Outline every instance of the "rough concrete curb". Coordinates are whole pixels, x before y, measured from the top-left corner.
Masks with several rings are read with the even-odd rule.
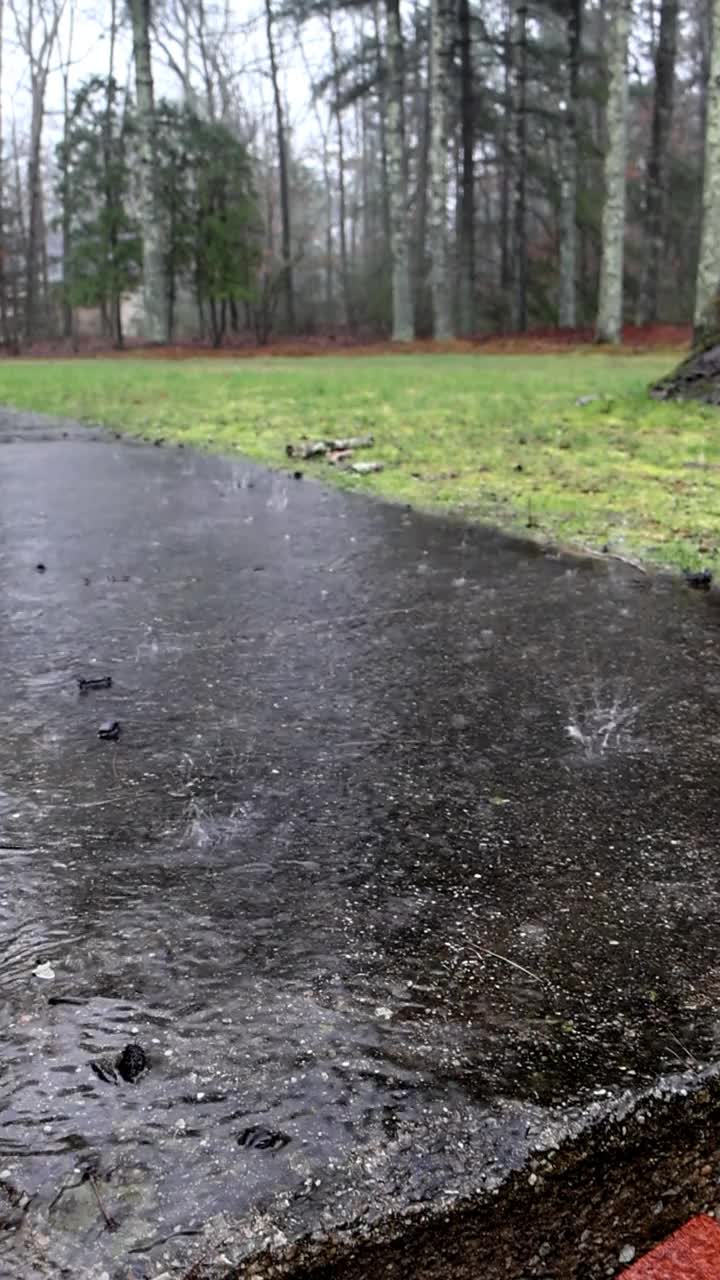
[[[697,1213],[714,1209],[720,1159],[720,1068],[668,1077],[642,1096],[627,1096],[608,1114],[595,1107],[576,1116],[563,1135],[549,1125],[544,1146],[529,1153],[524,1165],[490,1188],[466,1195],[450,1209],[423,1205],[401,1211],[378,1203],[373,1214],[320,1234],[292,1238],[292,1221],[233,1224],[221,1218],[210,1223],[183,1280],[365,1280],[370,1278],[411,1276],[418,1280],[498,1280],[503,1277],[543,1280],[588,1280],[615,1275],[626,1266],[630,1249],[636,1257]],[[258,1249],[258,1229],[266,1242]]]

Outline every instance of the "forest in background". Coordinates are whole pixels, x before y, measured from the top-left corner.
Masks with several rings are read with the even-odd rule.
[[[72,344],[91,331],[118,346],[129,336],[152,342],[199,340],[218,346],[242,333],[263,344],[272,336],[387,337],[399,342],[545,329],[591,329],[600,341],[621,341],[623,321],[643,326],[694,322],[696,338],[713,332],[720,273],[720,57],[720,0],[677,1],[517,0],[265,0],[256,12],[203,0],[108,0],[99,13],[87,14],[78,0],[0,0],[3,57],[0,69],[0,337],[9,353],[58,337]]]

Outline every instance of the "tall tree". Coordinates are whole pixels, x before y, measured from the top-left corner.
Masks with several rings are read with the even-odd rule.
[[[460,332],[466,335],[473,334],[475,326],[475,185],[474,159],[475,129],[473,55],[470,0],[459,0],[460,86],[460,104],[462,169],[460,191],[459,232],[459,310]]]
[[[511,254],[510,190],[513,147],[512,137],[514,52],[513,43],[513,0],[505,0],[503,20],[502,56],[503,79],[502,102],[503,107],[499,141],[500,177],[500,286],[508,318],[510,312],[510,300],[512,284]]]
[[[341,279],[346,323],[351,332],[355,330],[355,315],[353,291],[351,278],[347,234],[347,192],[345,150],[345,139],[342,116],[340,59],[333,13],[333,0],[329,0],[327,11],[327,19],[330,42],[333,95],[333,110],[336,126],[338,161],[338,194]]]
[[[38,290],[40,266],[44,248],[43,239],[43,194],[42,190],[41,155],[47,86],[51,63],[66,0],[28,0],[23,9],[20,0],[12,0],[12,7],[19,46],[26,57],[30,76],[31,105],[30,144],[27,171],[28,210],[25,261],[25,336],[30,341],[36,334]]]
[[[558,318],[562,328],[575,328],[577,324],[577,260],[578,254],[577,213],[579,145],[580,72],[583,0],[566,0],[567,64],[566,97],[562,123],[563,127],[561,169],[560,212],[559,293]]]
[[[2,95],[4,87],[3,61],[4,35],[4,21],[5,15],[4,0],[0,0],[0,333],[2,343],[8,348],[10,344],[10,339],[8,323],[8,302],[6,273],[7,215],[6,209],[7,199],[7,189],[5,169],[4,118],[2,110]]]
[[[647,169],[643,234],[644,255],[641,273],[637,320],[640,325],[656,323],[658,315],[658,282],[664,240],[667,187],[668,146],[672,122],[679,5],[677,0],[662,0],[661,6],[659,35],[655,55],[655,81],[651,138]]]
[[[414,201],[415,211],[413,233],[413,251],[412,266],[414,309],[416,333],[419,325],[428,327],[425,318],[428,312],[428,271],[427,266],[429,161],[431,132],[430,57],[429,43],[423,33],[422,17],[417,3],[414,15],[414,39],[419,51],[416,58],[413,99],[415,113],[416,145],[416,159],[414,181]]]
[[[528,255],[527,232],[527,174],[528,160],[527,149],[528,127],[527,91],[528,69],[528,11],[527,0],[518,0],[515,13],[515,83],[514,106],[515,132],[514,167],[513,267],[512,328],[518,332],[525,332],[528,324]]]
[[[392,272],[392,339],[397,342],[411,341],[415,335],[411,274],[410,233],[408,210],[408,172],[405,133],[404,90],[404,55],[399,0],[386,0],[387,84],[386,94],[387,110],[386,139],[388,162]]]
[[[274,19],[272,8],[272,0],[265,0],[266,35],[268,48],[275,114],[278,162],[280,183],[280,200],[284,296],[287,328],[291,333],[295,328],[295,307],[292,258],[291,213],[287,138],[273,27]]]
[[[432,0],[431,10],[430,57],[430,93],[432,108],[429,159],[429,195],[428,224],[431,260],[431,287],[434,337],[438,340],[448,340],[454,336],[451,299],[451,278],[447,229],[447,208],[449,129],[454,8],[450,0]]]
[[[379,116],[378,127],[380,146],[380,168],[382,211],[382,222],[386,251],[391,254],[391,224],[387,124],[388,106],[387,83],[387,60],[382,31],[380,5],[378,0],[373,0],[372,7],[375,50],[375,67],[377,82]],[[401,45],[401,55],[405,51]]]
[[[625,231],[628,85],[627,61],[631,11],[631,0],[615,0],[611,20],[608,61],[609,77],[606,124],[607,140],[604,169],[605,189],[602,222],[602,248],[596,338],[598,342],[619,344],[622,340],[623,307],[624,235]]]
[[[713,20],[713,0],[700,0],[696,14],[697,54],[697,59],[699,74],[699,85],[701,137],[705,138],[707,123],[707,109],[709,84]]]
[[[324,271],[325,286],[324,297],[324,325],[330,329],[334,322],[334,246],[333,223],[334,193],[331,172],[329,135],[332,124],[321,117],[318,101],[318,96],[311,72],[298,24],[298,45],[308,81],[312,88],[312,107],[320,144],[320,155],[322,171],[325,213],[325,250]]]
[[[167,338],[166,291],[163,268],[164,246],[164,229],[159,215],[155,181],[156,161],[155,141],[156,129],[150,35],[151,21],[150,0],[128,0],[132,26],[135,75],[138,142],[138,171],[139,205],[143,250],[143,319],[144,337],[151,342],[164,342]]]
[[[61,298],[62,318],[62,335],[65,340],[73,338],[73,311],[70,288],[71,268],[70,262],[71,248],[71,194],[69,182],[69,170],[66,165],[61,171],[61,179],[58,185],[61,206],[60,221],[62,241],[61,253],[63,282]],[[61,67],[63,114],[63,132],[61,152],[68,152],[71,121],[71,98],[70,83],[73,48],[75,9],[72,5],[70,12],[67,46],[64,51],[61,47],[62,41],[58,39]],[[108,86],[113,77],[112,58],[115,35],[115,4],[113,0],[111,24],[111,62],[108,78]]]
[[[694,340],[696,345],[700,345],[716,334],[720,325],[720,180],[720,0],[712,0],[712,26],[709,77],[706,111],[705,146],[705,165],[703,186],[701,239],[696,284],[694,315]]]

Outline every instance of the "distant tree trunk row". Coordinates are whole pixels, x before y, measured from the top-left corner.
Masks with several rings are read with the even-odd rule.
[[[620,343],[628,315],[642,326],[693,318],[697,336],[714,332],[720,276],[720,122],[717,0],[655,0],[646,7],[619,0],[374,0],[364,7],[337,0],[267,0],[255,12],[238,14],[205,0],[113,0],[109,26],[108,121],[117,108],[134,119],[127,158],[133,175],[126,214],[137,219],[142,261],[140,318],[133,331],[159,343],[179,328],[220,341],[248,326],[265,340],[273,330],[384,333],[400,344],[431,333],[441,341],[490,329],[594,326],[598,342]],[[0,10],[24,64],[22,112],[6,82],[0,124],[0,325],[6,349],[58,333],[75,343],[80,313],[96,308],[78,300],[95,296],[103,333],[120,343],[129,278],[113,302],[107,292],[107,262],[95,262],[96,284],[79,289],[69,214],[73,198],[52,158],[69,145],[69,119],[82,74],[72,35],[78,0],[8,0]],[[162,110],[155,89],[170,78],[184,106],[198,118],[229,129],[251,157],[256,265],[230,285],[222,249],[222,290],[209,262],[193,285],[186,274],[183,225],[175,208],[163,215]],[[218,246],[238,239],[231,208],[209,191]],[[104,226],[119,227],[100,184],[111,163],[109,132],[88,217],[106,209]],[[257,60],[246,51],[259,33],[264,49]],[[133,76],[122,62],[128,47],[123,28],[131,39]]]

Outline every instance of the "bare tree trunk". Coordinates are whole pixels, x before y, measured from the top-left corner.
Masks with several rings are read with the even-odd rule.
[[[335,317],[334,272],[333,206],[332,186],[330,182],[329,174],[326,174],[326,205],[327,203],[325,246],[326,256],[325,289],[325,300],[326,324],[333,327]]]
[[[646,248],[641,274],[637,319],[639,325],[656,323],[658,313],[658,282],[664,239],[666,200],[666,177],[669,139],[672,122],[678,21],[678,0],[662,0],[659,35],[655,59],[655,85],[650,153],[648,159],[645,211],[644,242]]]
[[[113,342],[116,349],[121,350],[124,344],[124,336],[122,324],[122,300],[120,294],[116,292],[111,301],[111,310]]]
[[[346,174],[344,144],[344,134],[341,110],[336,106],[335,110],[338,151],[338,192],[340,247],[340,261],[343,297],[346,323],[351,332],[355,329],[354,303],[351,280],[347,232],[347,215]]]
[[[387,131],[388,165],[391,229],[392,289],[392,339],[396,342],[412,342],[415,332],[411,277],[411,263],[408,206],[408,172],[405,136],[404,101],[404,55],[400,15],[399,0],[386,0],[387,20],[387,62],[388,74],[387,97]]]
[[[431,131],[429,158],[429,216],[428,221],[431,257],[431,285],[434,337],[441,341],[453,338],[454,330],[452,316],[450,271],[447,232],[448,145],[453,8],[448,0],[432,0],[431,11],[430,63]]]
[[[384,256],[389,256],[391,252],[391,230],[390,189],[387,126],[388,103],[386,82],[387,70],[383,53],[383,41],[378,0],[373,0],[373,19],[376,49],[376,65],[378,84],[379,112],[379,130],[381,157],[381,184],[383,231],[385,246]]]
[[[628,81],[627,60],[630,20],[630,0],[614,0],[609,53],[609,86],[607,106],[607,147],[605,159],[605,194],[602,219],[602,253],[596,335],[597,342],[618,344],[622,342],[624,241],[626,192],[627,116]]]
[[[167,339],[166,322],[167,317],[163,243],[164,239],[162,223],[158,213],[155,192],[155,118],[150,39],[150,0],[128,0],[132,23],[133,47],[136,87],[136,107],[138,127],[138,144],[140,208],[140,220],[143,244],[143,317],[144,337],[151,342],[163,342]]]
[[[196,107],[195,96],[192,86],[191,38],[189,5],[183,3],[181,21],[182,43],[182,67],[184,100],[187,106]]]
[[[175,336],[175,324],[177,293],[177,284],[174,270],[167,281],[167,293],[166,300],[167,316],[166,323],[168,342],[173,343]],[[175,235],[175,229],[172,225],[169,231],[169,235]]]
[[[110,261],[113,266],[118,259],[119,243],[117,221],[114,215],[115,204],[117,204],[113,170],[113,110],[117,93],[117,88],[113,74],[115,59],[115,0],[111,0],[110,19],[110,52],[108,86],[105,99],[105,118],[102,124],[102,151],[104,151],[105,185],[105,210],[110,230],[109,239]],[[109,296],[103,299],[105,314],[109,317],[110,333],[115,347],[119,349],[123,347],[123,299],[115,279],[115,271],[111,270],[109,274],[111,282]]]
[[[511,326],[515,332],[526,332],[528,323],[527,183],[527,71],[528,59],[527,26],[528,12],[526,0],[519,0],[515,12],[515,26],[514,41],[516,50],[514,108],[515,126],[513,238],[513,280]]]
[[[280,185],[281,225],[283,270],[283,280],[287,328],[292,334],[296,328],[292,259],[291,215],[286,131],[273,32],[272,0],[265,0],[266,33],[270,63],[275,112]]]
[[[511,309],[508,305],[512,286],[510,208],[510,194],[513,153],[512,135],[514,54],[513,43],[513,0],[507,0],[505,8],[505,26],[503,42],[503,114],[501,140],[500,225],[500,285],[508,317]]]
[[[64,100],[63,105],[63,149],[65,157],[61,187],[62,280],[62,332],[65,339],[71,339],[73,334],[73,309],[70,294],[71,272],[71,242],[69,177],[67,169],[67,157],[69,142],[69,99],[67,77],[63,87]]]
[[[356,161],[354,167],[354,180],[351,187],[352,197],[350,205],[350,257],[351,273],[353,280],[359,281],[358,264],[358,243],[362,182],[362,178],[358,183],[358,156],[362,162],[362,153],[361,132],[359,120],[359,102],[357,97],[353,104],[354,130],[353,151]]]
[[[41,289],[42,312],[47,320],[48,315],[49,293],[49,274],[46,207],[46,191],[43,183],[41,181],[38,217],[39,241],[39,274]]]
[[[559,287],[558,321],[561,328],[574,329],[577,325],[577,274],[578,244],[577,223],[579,103],[579,78],[581,53],[583,0],[567,0],[567,13],[566,17],[568,70],[567,79],[567,96],[563,124],[560,212]]]
[[[460,332],[468,336],[474,332],[475,324],[475,208],[474,173],[474,87],[470,0],[460,0],[459,13],[460,60],[461,64],[461,123],[462,175],[460,191],[459,228],[459,298]]]
[[[12,318],[12,354],[19,355],[22,329],[22,300],[20,294],[21,271],[20,264],[20,250],[25,247],[27,242],[23,201],[21,171],[18,142],[15,121],[13,121],[12,132],[15,207],[13,211],[13,222],[16,229],[16,247],[14,267],[11,273],[10,307]]]
[[[208,114],[211,120],[217,120],[217,114],[212,69],[207,44],[207,27],[204,0],[195,0],[196,20],[196,28],[198,43],[202,66],[203,80]]]
[[[710,52],[712,37],[712,6],[713,0],[701,0],[697,7],[696,18],[697,44],[698,42],[696,70],[699,105],[698,111],[700,127],[700,137],[705,140],[707,122],[707,108],[708,90],[710,75]]]
[[[36,325],[37,291],[43,232],[42,219],[41,154],[47,83],[50,67],[64,8],[65,0],[27,0],[24,8],[12,0],[11,5],[13,11],[18,42],[28,61],[30,75],[31,99],[30,148],[27,168],[28,210],[25,275],[25,336],[29,341],[34,336]]]
[[[368,117],[369,109],[369,98],[364,96],[359,106],[359,120],[361,167],[361,182],[359,216],[361,223],[361,239],[363,266],[365,271],[369,270],[373,247],[374,230],[375,230],[370,189],[371,158],[372,150]]]
[[[12,130],[12,151],[16,206],[15,215],[18,228],[20,241],[25,245],[27,240],[27,230],[22,196],[23,186],[22,181],[20,147],[17,132],[16,121],[13,117]]]
[[[44,114],[45,83],[41,89],[39,85],[33,87],[30,138],[30,150],[27,173],[28,201],[25,284],[25,337],[28,342],[32,341],[36,334],[38,269],[38,251],[40,239],[41,159],[41,143]]]
[[[717,230],[720,225],[720,0],[713,0],[710,58],[710,71],[707,100],[705,139],[705,161],[703,189],[701,243],[697,274],[694,316],[694,343],[699,346],[717,332],[720,322],[720,238]]]
[[[0,318],[1,340],[6,349],[10,346],[8,322],[8,306],[6,269],[7,251],[7,196],[5,176],[4,137],[2,107],[2,94],[4,87],[3,63],[4,19],[4,0],[0,0]]]
[[[428,181],[431,126],[431,107],[429,87],[429,52],[427,82],[424,87],[420,82],[420,65],[417,71],[417,87],[415,96],[417,103],[417,116],[419,123],[418,151],[415,188],[416,202],[414,237],[414,270],[413,293],[415,328],[417,334],[418,317],[423,315],[426,300],[427,268]]]
[[[74,339],[73,311],[70,288],[71,284],[71,233],[69,159],[70,117],[70,70],[72,62],[75,10],[74,5],[70,11],[70,21],[67,47],[61,57],[62,67],[63,102],[63,153],[64,159],[60,192],[61,204],[62,305],[62,332],[64,340]],[[115,21],[114,14],[115,0],[112,0],[113,13],[111,23],[111,55],[114,48],[114,31]]]
[[[113,112],[117,90],[114,78],[115,48],[117,29],[117,17],[116,0],[111,0],[110,21],[110,39],[105,110],[103,125],[103,140],[105,179],[105,203],[110,231],[110,250],[112,258],[116,261],[118,249],[118,238],[116,220],[112,213],[116,202],[115,185],[113,179]],[[113,342],[117,349],[121,349],[124,342],[122,322],[122,296],[114,282],[115,272],[111,271],[110,276],[113,283],[109,299],[110,323]]]
[[[335,301],[334,296],[334,247],[333,224],[333,186],[331,172],[328,136],[329,126],[324,126],[317,103],[317,96],[313,92],[312,99],[313,108],[319,136],[322,142],[322,165],[326,212],[325,245],[325,324],[330,327],[334,322]],[[298,44],[308,80],[312,85],[312,79],[301,37],[300,31],[298,31]]]
[[[349,261],[347,237],[347,212],[344,134],[340,104],[340,70],[337,43],[331,8],[328,8],[328,22],[330,37],[334,91],[334,101],[333,108],[336,122],[338,155],[338,189],[339,211],[340,255],[341,276],[346,325],[352,333],[355,329],[355,319]]]
[[[212,345],[215,348],[220,348],[222,337],[216,299],[212,295],[209,299],[210,325]]]

